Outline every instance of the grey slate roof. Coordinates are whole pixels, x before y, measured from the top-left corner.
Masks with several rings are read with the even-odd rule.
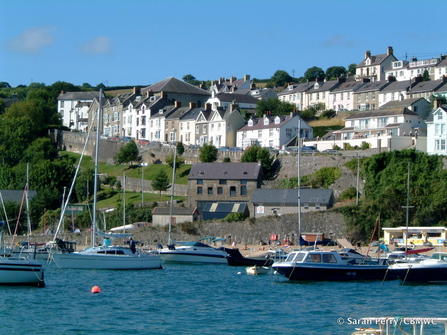
[[[61,92],[57,99],[60,100],[92,100],[95,98],[99,98],[99,91],[92,91],[84,92],[86,91],[82,91],[80,92]]]
[[[176,207],[174,205],[172,209],[173,215],[192,215],[197,211],[197,207]],[[170,207],[155,207],[152,212],[152,215],[170,215]]]
[[[381,81],[378,81],[365,83],[365,85],[363,85],[355,92],[358,93],[374,91],[379,91],[386,87],[390,82],[385,80]]]
[[[418,117],[418,114],[404,107],[405,108],[392,108],[382,109],[367,111],[358,112],[345,118],[345,120],[350,120],[354,119],[367,118],[384,116],[403,115],[417,115]]]
[[[257,180],[262,178],[262,168],[260,163],[195,163],[191,168],[188,178],[190,180],[204,179],[205,180],[217,180],[221,179],[232,180]]]
[[[426,101],[428,101],[426,99],[422,98],[409,98],[411,99],[407,99],[392,101],[390,101],[381,106],[379,109],[385,109],[392,108],[405,107],[409,106],[422,99]]]
[[[381,64],[389,55],[386,52],[385,54],[373,55],[369,58],[371,59],[371,63],[370,65],[366,65],[366,59],[365,59],[358,64],[356,68],[368,66],[373,66]]]
[[[438,80],[423,81],[416,84],[411,88],[411,93],[426,92],[430,92],[434,91],[438,89],[442,86],[446,84],[447,84],[447,82],[442,79]]]
[[[250,95],[233,93],[220,93],[215,96],[215,97],[219,99],[220,101],[231,102],[236,101],[236,103],[249,103],[256,104],[260,101],[259,100]]]
[[[280,124],[276,124],[274,120],[275,120],[276,116],[270,116],[268,117],[269,121],[269,125],[264,125],[264,118],[252,118],[253,124],[253,126],[248,126],[248,124],[247,124],[238,130],[238,132],[243,131],[256,130],[263,129],[276,128],[280,128],[294,117],[298,117],[299,119],[299,116],[295,114],[292,118],[290,115],[284,115],[278,116],[280,120]],[[302,123],[303,129],[305,124],[303,120],[302,119]]]
[[[392,81],[394,82],[390,82],[389,85],[388,85],[381,90],[382,93],[391,92],[395,92],[408,91],[410,87],[410,82],[408,81]]]
[[[141,89],[142,94],[148,92],[146,91],[159,92],[177,93],[209,96],[212,95],[208,92],[195,86],[185,82],[177,79],[174,77],[170,77],[159,82],[149,86]]]
[[[297,206],[298,202],[298,189],[256,189],[253,194],[252,198],[250,202],[257,204],[266,204],[278,206],[286,206],[284,205],[293,206]],[[332,202],[333,189],[301,189],[300,195],[302,204],[309,203],[319,203],[323,205],[328,205]]]
[[[0,190],[3,200],[6,203],[10,201],[15,202],[20,204],[22,202],[22,198],[24,194],[24,190]],[[28,193],[29,199],[33,199],[37,195],[37,191],[29,190]]]
[[[279,93],[278,92],[278,96],[279,96],[296,93],[300,92],[304,92],[308,90],[313,87],[314,82],[306,82],[308,83],[293,84],[293,89],[289,89],[289,87],[288,87]]]

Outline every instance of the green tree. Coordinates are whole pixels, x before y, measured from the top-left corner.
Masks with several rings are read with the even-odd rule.
[[[10,84],[6,82],[0,82],[0,88],[11,88]]]
[[[263,148],[259,146],[255,145],[256,146],[252,146],[245,151],[241,158],[241,162],[256,162],[261,161],[261,165],[262,165],[265,178],[268,179],[271,177],[272,167],[273,161],[274,159],[269,152],[268,148]]]
[[[347,75],[350,76],[355,75],[356,71],[357,64],[353,63],[352,63],[348,66]]]
[[[288,84],[293,81],[293,79],[286,71],[282,70],[277,70],[274,74],[270,79],[268,85],[269,83],[269,87],[278,86],[278,87],[282,87]]]
[[[189,74],[182,77],[183,82],[184,81],[189,83],[189,82],[193,81],[197,80],[196,79],[193,75]]]
[[[285,102],[275,98],[264,100],[258,101],[256,107],[256,117],[262,117],[267,114],[275,115],[288,115],[295,111],[295,106],[289,102]]]
[[[214,145],[205,143],[200,149],[199,160],[203,163],[211,163],[217,161],[218,157],[218,150]]]
[[[315,67],[308,68],[304,74],[304,78],[309,81],[314,81],[318,78],[319,79],[323,79],[325,74],[325,73],[321,68],[314,66]]]
[[[139,155],[139,151],[135,141],[130,141],[129,143],[124,146],[120,148],[120,150],[114,157],[115,164],[120,165],[120,164],[133,163],[131,162],[139,163],[142,161],[142,157]]]
[[[166,159],[166,163],[172,168],[173,168],[174,162],[174,154],[170,154]],[[178,169],[182,164],[184,160],[182,156],[178,155],[176,157],[176,161],[175,168]]]
[[[177,154],[177,155],[181,155],[179,156],[183,155],[183,154],[185,150],[184,146],[182,142],[177,142],[176,146]]]
[[[332,66],[327,69],[325,75],[327,80],[334,80],[343,76],[347,76],[346,75],[347,72],[345,67],[341,66]]]
[[[152,187],[155,191],[159,191],[161,197],[161,191],[166,191],[169,185],[169,179],[165,171],[164,170],[160,170],[152,182]]]
[[[422,77],[422,81],[430,81],[431,79],[430,75],[428,71],[429,70],[425,70],[423,73]]]

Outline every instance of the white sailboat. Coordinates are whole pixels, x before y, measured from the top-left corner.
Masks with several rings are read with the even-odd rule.
[[[22,257],[0,257],[0,285],[15,285],[45,287],[44,278],[44,270],[42,264],[35,260]],[[3,248],[4,222],[0,222],[0,230],[2,245]]]
[[[98,230],[96,220],[98,169],[100,135],[100,120],[102,120],[102,91],[101,89],[99,101],[99,114],[97,128],[96,144],[95,163],[95,180],[94,191],[92,237],[92,246],[84,250],[77,252],[70,252],[65,246],[63,241],[59,240],[58,242],[63,252],[53,254],[53,259],[56,265],[60,268],[67,269],[96,269],[119,270],[148,269],[162,269],[161,260],[158,255],[145,253],[139,250],[133,250],[129,247],[116,246],[105,243],[101,246],[95,246],[96,236],[106,237],[110,240],[118,238],[128,238],[133,234],[107,234]]]
[[[225,250],[213,248],[212,246],[197,241],[187,242],[176,242],[172,241],[171,236],[173,213],[173,204],[176,163],[176,147],[174,153],[173,176],[172,174],[171,191],[170,216],[169,227],[168,244],[166,248],[159,249],[156,253],[158,253],[163,261],[164,262],[196,263],[198,263],[228,264],[227,259],[228,255]]]

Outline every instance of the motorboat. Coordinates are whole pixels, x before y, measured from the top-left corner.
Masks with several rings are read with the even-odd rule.
[[[45,287],[44,278],[44,272],[43,265],[39,262],[35,260],[22,257],[0,257],[0,285],[27,286]]]
[[[10,254],[15,257],[24,257],[38,260],[44,262],[48,261],[52,259],[52,251],[48,248],[46,243],[36,244],[38,243],[30,243],[23,241],[18,244],[20,245],[15,247],[11,250]]]
[[[227,261],[229,266],[270,266],[275,262],[266,255],[262,257],[253,257],[243,256],[238,248],[227,248],[221,247],[228,255]]]
[[[372,334],[381,335],[401,334],[412,335],[435,334],[447,334],[447,318],[436,318],[438,317],[430,318],[416,317],[396,316],[389,316],[385,317],[369,317],[361,318],[356,320],[358,325],[363,325],[364,327],[357,328],[351,335],[368,335]],[[372,326],[378,327],[380,328],[373,328]]]
[[[105,244],[100,246],[90,247],[78,252],[66,246],[67,242],[59,240],[57,243],[62,252],[53,253],[53,260],[58,268],[67,269],[92,269],[115,270],[159,269],[162,269],[161,258],[154,254],[146,253],[139,249],[133,250],[128,246],[109,245]],[[110,237],[124,234],[106,234]]]
[[[363,263],[368,261],[372,261],[372,258],[368,255],[364,255],[357,251],[351,248],[342,248],[342,249],[338,251],[339,255],[341,256],[343,260],[348,261],[353,261],[358,264]]]
[[[255,266],[247,267],[246,270],[247,275],[258,275],[267,274],[270,270],[272,268],[265,266],[261,266],[253,265]]]
[[[419,282],[439,284],[447,284],[447,252],[434,252],[430,258],[414,263],[396,263],[389,266],[390,272],[396,275],[403,283],[408,282]]]
[[[179,245],[169,244],[166,248],[162,248],[153,252],[159,254],[159,255],[163,262],[199,263],[228,264],[227,260],[228,254],[224,249],[218,249],[198,241],[193,241],[189,242],[175,242]]]
[[[388,264],[386,260],[379,260],[375,262],[367,262],[358,264],[350,260],[343,260],[338,252],[329,250],[303,250],[299,251],[292,251],[284,262],[275,262],[272,266],[273,269],[290,280],[299,281],[311,280],[312,281],[341,281],[364,280],[382,280],[397,279],[397,276],[388,273]]]

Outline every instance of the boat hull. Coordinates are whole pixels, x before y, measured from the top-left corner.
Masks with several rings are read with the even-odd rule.
[[[24,258],[9,257],[7,258],[0,258],[0,285],[28,286],[45,287],[44,278],[44,270],[42,266],[39,262],[33,260],[29,260]]]
[[[415,282],[435,284],[447,284],[447,264],[440,266],[439,264],[433,265],[425,265],[420,263],[418,264],[395,264],[390,268],[390,272],[396,275],[400,279],[405,282]]]
[[[128,270],[151,269],[162,269],[161,260],[157,255],[147,255],[143,254],[133,255],[121,255],[77,253],[57,253],[53,255],[53,259],[58,268],[65,269],[91,269],[114,270]]]
[[[159,251],[159,255],[163,262],[195,263],[223,264],[227,264],[227,256],[226,252],[210,248],[206,248],[206,250],[194,250],[195,248],[181,248],[183,247],[173,250],[167,249],[163,249]]]
[[[270,266],[274,263],[272,259],[263,259],[244,257],[240,252],[238,249],[224,248],[228,255],[228,259],[227,259],[229,267],[230,266],[255,266],[253,265],[262,266]]]
[[[374,265],[363,266],[359,265],[351,266],[350,265],[333,267],[326,267],[310,266],[298,264],[276,263],[271,267],[290,280],[297,281],[345,281],[368,280],[392,280],[397,279],[397,275],[387,271],[388,266]]]

